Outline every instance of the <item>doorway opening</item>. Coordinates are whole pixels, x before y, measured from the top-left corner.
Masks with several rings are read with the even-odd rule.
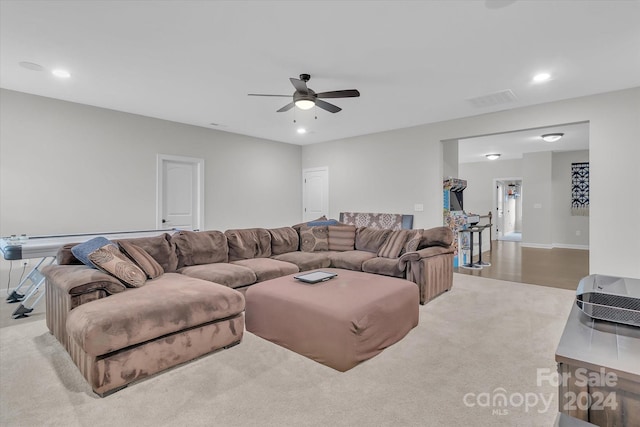
[[[494,181],[495,194],[494,195],[495,217],[496,219],[494,223],[495,229],[496,240],[511,241],[522,242],[522,216],[523,194],[523,186],[521,178],[496,178]]]

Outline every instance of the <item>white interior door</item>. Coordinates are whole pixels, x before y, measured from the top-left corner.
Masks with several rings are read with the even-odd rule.
[[[204,169],[204,160],[202,159],[174,156],[158,155],[158,196],[157,229],[167,229],[171,228],[193,230],[203,229],[204,207],[204,187],[203,183]]]
[[[323,215],[328,215],[329,211],[328,192],[328,167],[311,168],[303,170],[303,221],[308,221],[316,219]]]

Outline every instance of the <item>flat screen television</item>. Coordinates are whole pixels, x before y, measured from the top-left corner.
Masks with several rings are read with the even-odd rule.
[[[450,191],[450,210],[453,211],[462,211],[463,209],[463,192],[461,191]]]

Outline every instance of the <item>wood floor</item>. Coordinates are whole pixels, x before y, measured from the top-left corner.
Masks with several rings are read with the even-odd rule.
[[[520,242],[506,241],[493,241],[492,250],[483,253],[482,257],[483,261],[491,262],[491,266],[485,267],[481,270],[472,270],[461,268],[454,268],[455,272],[465,274],[523,283],[535,284],[566,289],[575,290],[580,279],[589,274],[589,250],[555,248],[551,249],[544,249],[521,247]]]

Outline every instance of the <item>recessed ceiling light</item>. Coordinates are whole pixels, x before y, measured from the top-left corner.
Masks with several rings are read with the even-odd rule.
[[[24,62],[19,62],[19,65],[24,68],[27,69],[34,71],[43,71],[44,69],[44,67],[38,64],[30,62],[22,61]]]
[[[564,135],[564,133],[548,133],[550,134],[545,134],[541,136],[542,139],[547,142],[554,142],[560,140]]]
[[[304,134],[308,131],[304,128],[301,127],[297,129],[297,133],[300,134]]]
[[[68,78],[72,75],[67,71],[62,69],[55,69],[50,72],[55,76],[61,78]]]
[[[492,153],[490,154],[486,154],[485,157],[490,160],[494,160],[498,159],[501,155],[502,154],[496,153]]]
[[[536,82],[543,82],[549,80],[551,76],[549,73],[539,73],[533,77],[533,81]]]

